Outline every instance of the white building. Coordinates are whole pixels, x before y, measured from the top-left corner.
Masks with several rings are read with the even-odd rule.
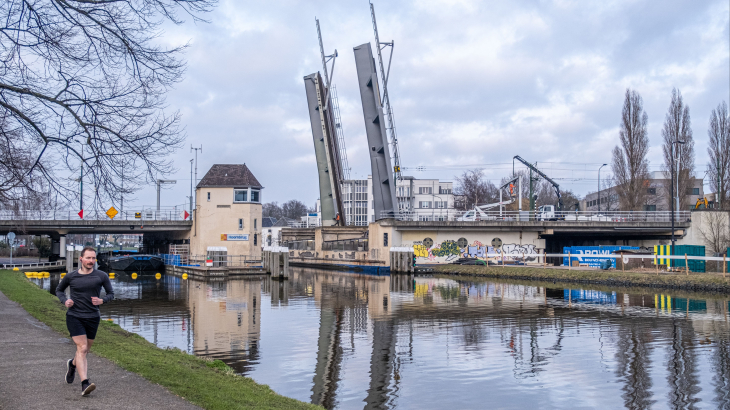
[[[445,182],[434,179],[416,179],[412,177],[405,177],[396,183],[396,196],[401,215],[407,215],[410,219],[424,221],[447,220],[450,214],[453,219],[454,209],[453,182]],[[372,193],[372,176],[369,175],[367,180],[344,180],[342,186],[343,203],[347,224],[364,226],[375,221],[375,214]]]

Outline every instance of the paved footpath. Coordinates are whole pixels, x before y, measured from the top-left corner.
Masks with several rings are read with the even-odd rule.
[[[91,380],[97,385],[97,389],[88,397],[82,397],[78,373],[74,385],[65,383],[66,360],[74,356],[75,347],[69,337],[61,335],[34,318],[21,307],[0,292],[0,410],[19,409],[172,409],[179,410],[199,408],[140,376],[124,370],[108,360],[92,354],[88,356]]]

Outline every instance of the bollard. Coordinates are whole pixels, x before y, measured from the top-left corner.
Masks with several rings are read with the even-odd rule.
[[[659,275],[659,271],[657,255],[655,253],[654,258],[654,260],[656,269],[656,273],[657,277]]]
[[[568,260],[568,264],[569,270],[572,270],[572,263],[571,256],[571,252],[569,252],[568,255],[569,259]]]
[[[688,266],[688,260],[686,252],[685,255],[685,268],[687,277],[689,275]]]

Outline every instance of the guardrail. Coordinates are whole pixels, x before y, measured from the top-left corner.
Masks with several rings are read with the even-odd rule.
[[[429,213],[427,209],[416,211],[407,211],[389,212],[385,211],[381,213],[381,218],[391,218],[401,221],[458,221],[465,222],[488,221],[554,221],[577,222],[609,222],[620,223],[643,222],[671,222],[672,211],[608,211],[604,212],[590,211],[570,211],[550,212],[528,211],[490,211],[474,212],[474,210],[461,211],[455,210],[433,209],[433,213]],[[691,211],[674,211],[674,222],[691,222]]]
[[[0,211],[0,220],[23,221],[23,220],[32,221],[46,220],[51,221],[69,221],[92,220],[109,220],[144,221],[148,220],[161,221],[180,221],[189,220],[190,217],[184,219],[184,210],[142,210],[118,212],[112,219],[103,211],[84,211],[84,218],[79,217],[77,210],[36,210],[14,211]]]
[[[33,263],[11,264],[3,264],[2,267],[4,269],[12,269],[16,267],[19,269],[25,269],[39,267],[50,267],[65,266],[65,261],[56,261],[54,262],[45,262]]]

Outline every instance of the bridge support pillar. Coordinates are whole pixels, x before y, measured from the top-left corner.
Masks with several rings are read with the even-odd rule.
[[[65,249],[66,253],[66,272],[69,273],[73,271],[74,263],[74,259],[75,253],[73,245],[69,246]]]
[[[60,235],[59,242],[59,257],[62,258],[66,258],[66,235]]]
[[[56,233],[50,235],[51,241],[51,254],[49,257],[49,262],[57,261],[60,257],[61,252],[60,245],[60,235]]]

